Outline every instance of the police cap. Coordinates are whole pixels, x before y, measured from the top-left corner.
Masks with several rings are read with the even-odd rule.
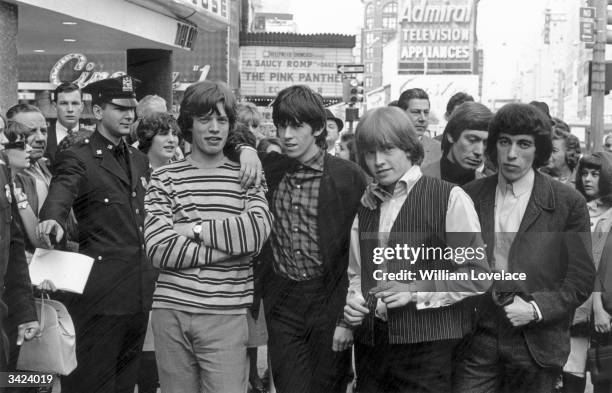
[[[94,82],[84,87],[82,91],[91,95],[93,103],[111,103],[123,107],[132,108],[136,107],[138,103],[136,99],[135,90],[140,83],[140,81],[127,75],[123,75],[118,77],[105,79]]]

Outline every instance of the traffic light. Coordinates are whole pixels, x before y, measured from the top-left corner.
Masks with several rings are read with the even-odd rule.
[[[354,78],[353,77],[350,81],[349,103],[354,104],[359,102],[363,102],[363,96],[364,90],[363,85],[363,81],[360,81]]]

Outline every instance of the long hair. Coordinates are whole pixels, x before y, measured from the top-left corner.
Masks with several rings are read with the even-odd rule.
[[[177,122],[170,113],[154,112],[143,117],[139,123],[137,128],[138,146],[139,150],[146,154],[147,154],[152,144],[153,140],[156,135],[166,135],[172,133],[176,134],[179,139],[181,134]]]
[[[202,81],[189,86],[185,92],[184,97],[181,103],[178,121],[179,126],[187,142],[192,143],[192,136],[193,118],[199,116],[211,113],[219,114],[217,104],[221,102],[229,121],[230,129],[230,133],[232,132],[236,123],[236,100],[234,95],[225,83],[217,81]]]
[[[599,170],[600,174],[598,183],[599,193],[599,199],[609,207],[612,207],[612,153],[606,152],[597,152],[595,153],[586,155],[581,158],[577,168],[576,179],[576,190],[578,191],[588,200],[597,199],[592,197],[587,196],[583,184],[581,171],[585,168]]]
[[[356,129],[355,136],[358,162],[363,169],[371,175],[374,176],[368,169],[365,158],[365,154],[368,150],[375,149],[380,150],[391,147],[396,147],[410,154],[410,158],[413,164],[417,165],[422,162],[424,155],[423,147],[417,136],[415,129],[407,114],[397,107],[381,107],[366,112],[360,121]]]
[[[326,115],[322,97],[307,86],[303,85],[294,85],[280,91],[272,104],[272,114],[273,122],[276,127],[297,126],[304,123],[308,124],[312,129],[314,133],[319,130],[323,130],[315,139],[316,145],[323,149],[327,149],[326,136],[327,138],[326,121]]]
[[[505,133],[511,135],[530,135],[534,137],[536,150],[533,165],[534,168],[538,168],[547,164],[552,152],[552,140],[551,136],[552,128],[551,122],[542,111],[531,105],[519,103],[510,103],[502,107],[494,116],[490,124],[486,150],[487,155],[490,160],[497,165],[497,143],[500,133]]]

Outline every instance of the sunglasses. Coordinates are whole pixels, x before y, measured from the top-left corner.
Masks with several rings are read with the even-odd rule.
[[[4,146],[5,149],[14,149],[25,150],[26,148],[26,141],[20,140],[22,141],[17,141],[5,143]]]

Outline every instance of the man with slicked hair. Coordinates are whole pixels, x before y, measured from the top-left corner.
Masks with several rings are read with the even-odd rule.
[[[430,102],[428,94],[422,89],[418,88],[413,88],[405,91],[401,94],[398,100],[398,106],[407,113],[413,124],[424,150],[424,157],[422,162],[417,164],[424,167],[433,162],[439,160],[442,154],[440,142],[436,141],[426,134],[428,131],[430,111]]]

